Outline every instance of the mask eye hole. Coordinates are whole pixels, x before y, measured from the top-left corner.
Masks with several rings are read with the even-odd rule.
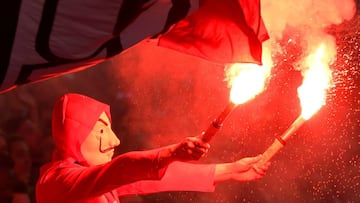
[[[100,133],[103,134],[104,130],[102,129],[100,129]]]

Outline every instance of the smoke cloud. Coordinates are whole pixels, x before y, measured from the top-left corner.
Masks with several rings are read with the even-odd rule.
[[[342,1],[338,0],[328,0],[320,1],[312,0],[290,1],[282,0],[278,1],[264,0],[262,2],[262,15],[271,37],[270,40],[272,44],[270,49],[275,53],[286,54],[288,58],[293,57],[290,55],[299,55],[299,53],[285,53],[282,51],[292,45],[296,44],[296,51],[300,50],[301,54],[297,57],[300,63],[297,68],[301,70],[305,68],[301,61],[309,54],[313,53],[320,43],[326,44],[329,59],[329,63],[331,63],[335,60],[336,54],[336,48],[335,37],[328,32],[329,27],[333,25],[338,25],[353,18],[356,12],[356,3],[352,0],[346,0]],[[279,46],[277,42],[285,39],[286,43]]]
[[[345,20],[350,20],[355,15],[356,7],[354,0],[345,0],[341,1],[337,0],[326,0],[322,1],[310,0],[290,1],[282,0],[278,1],[262,0],[262,15],[270,35],[276,39],[281,39],[284,33],[288,27],[293,27],[304,32],[308,35],[314,35],[323,33],[328,26],[341,23]]]
[[[322,43],[326,44],[330,65],[334,63],[339,64],[336,57],[350,50],[359,56],[359,46],[350,46],[346,40],[358,40],[358,26],[360,19],[356,14],[356,3],[351,0],[326,0],[322,1],[310,0],[294,1],[282,0],[278,1],[262,0],[262,15],[271,39],[265,44],[266,48],[272,51],[273,64],[272,76],[267,89],[253,100],[236,108],[225,121],[223,127],[211,142],[212,147],[210,153],[200,162],[226,162],[261,153],[273,142],[274,138],[284,132],[299,114],[300,110],[297,89],[302,81],[301,71],[306,68],[303,61]],[[179,141],[185,137],[199,135],[223,109],[229,100],[229,89],[225,81],[224,67],[193,57],[153,45],[145,40],[113,60],[113,68],[111,72],[118,81],[119,100],[126,98],[130,108],[125,117],[126,126],[121,130],[125,144],[129,140],[130,144],[139,148],[152,148]],[[351,126],[360,126],[351,119],[356,118],[356,111],[347,112],[348,107],[339,98],[328,104],[300,129],[281,152],[276,156],[266,177],[258,183],[230,183],[218,186],[216,192],[211,194],[185,193],[172,193],[167,196],[157,196],[143,197],[164,202],[317,202],[321,201],[336,202],[349,202],[359,198],[356,183],[358,179],[358,144],[355,140],[358,135]],[[354,63],[360,65],[358,57],[348,59]],[[359,101],[354,99],[354,105]],[[120,92],[127,92],[125,96]]]

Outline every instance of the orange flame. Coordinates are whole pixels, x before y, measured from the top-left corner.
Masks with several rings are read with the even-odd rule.
[[[326,98],[326,93],[330,86],[332,77],[330,67],[329,69],[329,64],[332,57],[328,47],[327,48],[323,42],[317,49],[314,53],[309,55],[305,60],[305,64],[308,68],[302,72],[303,76],[303,81],[302,85],[298,89],[298,94],[300,101],[302,110],[301,115],[306,121],[311,117],[325,104]]]
[[[272,64],[270,51],[264,48],[263,53],[263,65],[254,64],[248,63],[237,63],[231,64],[227,67],[226,72],[226,79],[228,83],[231,88],[230,95],[230,101],[235,104],[242,104],[252,99],[257,95],[261,93],[265,88],[265,84],[267,80],[270,75]]]

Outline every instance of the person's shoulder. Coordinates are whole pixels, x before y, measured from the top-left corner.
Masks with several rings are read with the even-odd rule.
[[[54,161],[44,164],[40,169],[40,175],[41,177],[55,175],[60,175],[65,170],[69,169],[73,169],[78,168],[78,169],[85,168],[85,167],[79,164],[73,159],[69,158],[69,159]]]

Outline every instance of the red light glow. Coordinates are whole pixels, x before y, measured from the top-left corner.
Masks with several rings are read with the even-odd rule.
[[[314,53],[309,55],[305,60],[305,64],[308,68],[302,72],[303,76],[303,81],[302,85],[298,89],[298,94],[300,101],[302,110],[301,117],[307,120],[313,115],[325,104],[326,98],[326,94],[331,84],[332,75],[329,66],[329,54],[326,52],[327,48],[325,44],[321,44]]]
[[[228,83],[231,88],[230,95],[230,101],[235,104],[242,104],[252,99],[263,91],[265,87],[266,82],[270,75],[272,64],[270,51],[267,51],[267,49],[264,49],[263,54],[263,65],[254,64],[252,63],[235,63],[228,66],[226,70],[226,79]]]

